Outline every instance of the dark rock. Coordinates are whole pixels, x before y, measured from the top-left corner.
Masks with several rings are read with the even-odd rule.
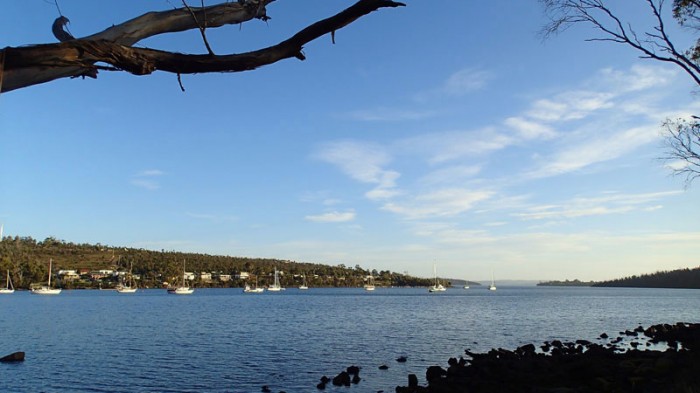
[[[602,339],[607,339],[609,337],[608,334],[604,333],[602,333],[599,337]]]
[[[320,384],[316,384],[318,385],[316,386],[318,390],[325,390],[326,386],[326,384],[324,383],[318,383]]]
[[[269,387],[269,386],[266,385],[262,387],[261,391],[264,393],[271,393],[271,391]]]
[[[361,380],[362,379],[358,376],[360,375],[354,374],[351,381],[352,384],[358,384]]]
[[[426,372],[426,380],[427,380],[429,384],[434,382],[442,378],[447,375],[447,371],[442,368],[439,366],[429,366]]]
[[[407,361],[407,357],[403,356],[401,356],[395,360],[400,363],[405,363]]]
[[[390,368],[386,365],[380,365],[379,368],[381,370],[387,370]]]
[[[360,367],[356,366],[352,365],[354,366],[348,366],[346,370],[348,374],[354,375],[358,375],[360,370]]]
[[[322,382],[320,383],[326,384],[332,380],[328,377],[324,375],[325,376],[322,376],[320,380]]]
[[[700,335],[700,324],[677,323],[652,326],[642,332],[649,338],[647,342],[669,343],[669,349],[663,351],[630,349],[643,344],[637,340],[619,347],[611,343],[594,344],[584,340],[572,342],[551,342],[552,354],[534,353],[534,346],[523,346],[513,351],[498,348],[485,353],[473,353],[465,349],[471,360],[449,358],[447,371],[438,366],[430,366],[426,373],[427,387],[418,386],[415,374],[409,375],[409,387],[396,387],[396,393],[518,392],[561,393],[625,392],[656,393],[700,392]],[[637,327],[632,334],[621,334],[631,336],[641,333]]]
[[[414,374],[409,374],[408,377],[408,384],[409,388],[414,388],[418,386],[418,380],[416,375]]]
[[[350,386],[351,382],[350,374],[345,371],[341,372],[337,376],[332,379],[332,384],[336,386]]]
[[[25,357],[25,352],[16,352],[11,354],[10,354],[1,358],[0,357],[0,362],[17,362],[24,361]]]

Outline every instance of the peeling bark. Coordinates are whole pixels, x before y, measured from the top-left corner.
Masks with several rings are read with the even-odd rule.
[[[206,29],[240,23],[254,19],[267,19],[265,6],[276,0],[241,0],[234,2],[205,7],[190,7],[161,12],[151,12],[107,29],[99,33],[78,39],[73,39],[58,43],[6,48],[0,50],[0,92],[6,92],[66,77],[95,76],[97,68],[128,72],[137,75],[145,75],[160,71],[182,74],[221,72],[238,72],[251,70],[289,58],[305,59],[302,50],[304,45],[326,34],[332,33],[366,15],[385,7],[400,7],[406,4],[388,0],[359,0],[355,4],[335,15],[317,22],[303,29],[288,39],[269,47],[245,53],[220,55],[202,54],[184,54],[131,46],[143,39],[165,33],[177,32],[200,28],[196,20],[206,20]],[[109,68],[95,64],[99,64],[109,64]]]

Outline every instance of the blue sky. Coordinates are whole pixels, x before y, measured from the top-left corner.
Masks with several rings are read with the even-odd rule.
[[[287,60],[248,73],[184,75],[182,93],[174,75],[162,73],[141,77],[103,71],[97,80],[65,79],[0,95],[0,220],[7,236],[55,237],[66,241],[239,256],[265,257],[402,272],[429,277],[436,262],[439,275],[473,280],[500,279],[603,279],[699,265],[700,237],[697,185],[684,189],[683,179],[671,177],[658,158],[662,153],[661,124],[666,118],[698,113],[698,101],[690,79],[670,66],[639,58],[630,48],[606,43],[583,41],[595,33],[582,26],[545,41],[537,33],[546,21],[537,1],[448,2],[408,1],[408,7],[378,11],[337,32],[335,45],[326,36],[305,47],[306,61]],[[351,1],[277,1],[268,6],[269,23],[258,21],[207,31],[215,53],[236,53],[276,43],[314,21],[342,10]],[[180,2],[154,0],[147,2],[60,0],[59,4],[73,34],[83,37],[151,10],[165,10]],[[0,19],[1,46],[54,42],[49,26],[59,14],[51,1],[29,0],[5,3]],[[198,32],[192,31],[146,40],[143,46],[193,53],[206,52]],[[621,11],[640,21],[647,11],[641,3]]]

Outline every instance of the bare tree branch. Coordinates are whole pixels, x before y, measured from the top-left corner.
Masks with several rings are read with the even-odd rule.
[[[387,0],[360,0],[340,13],[306,27],[288,39],[269,47],[241,54],[216,55],[208,54],[204,55],[184,54],[144,48],[135,48],[130,46],[143,39],[154,35],[200,28],[197,21],[207,19],[207,27],[218,27],[228,24],[239,23],[256,18],[267,19],[265,6],[275,0],[247,0],[243,2],[227,3],[207,7],[186,9],[182,8],[169,11],[149,13],[85,38],[71,40],[55,44],[47,44],[22,47],[6,47],[0,51],[5,60],[4,69],[4,84],[1,91],[5,92],[65,77],[75,77],[96,70],[95,63],[106,63],[114,69],[122,70],[136,75],[146,75],[158,70],[180,74],[215,72],[237,72],[251,70],[289,58],[305,59],[302,50],[304,45],[326,34],[332,33],[350,24],[359,18],[382,8],[405,6],[403,3]]]

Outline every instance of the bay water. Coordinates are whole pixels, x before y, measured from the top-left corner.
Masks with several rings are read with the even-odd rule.
[[[167,295],[165,290],[140,290],[134,294],[120,294],[115,291],[82,290],[64,291],[59,296],[38,296],[22,291],[0,296],[0,357],[19,350],[27,353],[24,363],[0,363],[0,392],[260,392],[265,385],[273,392],[317,392],[316,386],[322,376],[332,377],[351,365],[361,366],[360,383],[347,388],[328,385],[325,392],[393,392],[396,385],[407,385],[407,374],[417,374],[422,385],[427,366],[436,365],[446,367],[448,358],[463,356],[465,349],[482,353],[497,347],[512,349],[528,343],[539,345],[545,341],[586,339],[595,342],[603,331],[613,337],[625,330],[661,323],[700,322],[700,290],[612,288],[513,287],[499,286],[498,291],[488,291],[485,287],[451,288],[441,293],[430,293],[424,288],[377,288],[376,292],[342,288],[312,288],[306,291],[291,288],[278,293],[244,294],[241,289],[199,289],[189,296]],[[403,355],[407,362],[396,362]]]

